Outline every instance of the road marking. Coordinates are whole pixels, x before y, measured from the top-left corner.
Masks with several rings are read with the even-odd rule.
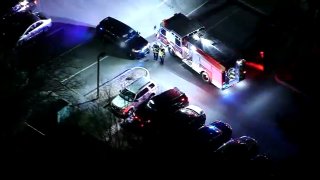
[[[289,88],[291,90],[304,96],[307,97],[307,95],[298,89],[286,82],[280,79],[276,73],[274,76],[275,81],[285,87]]]
[[[66,54],[79,47],[85,43],[84,41],[83,43],[81,43],[70,49],[64,52],[57,56],[58,57],[64,56]]]
[[[60,82],[62,83],[70,79],[84,71],[88,69],[98,63],[96,62],[95,62],[90,65],[86,67],[72,75],[67,78],[66,78]],[[106,56],[104,57],[98,61],[100,61],[100,62],[109,57],[110,56]]]
[[[234,10],[227,16],[226,16],[220,20],[212,26],[206,29],[208,31],[215,28],[216,27],[221,23],[227,19],[240,10],[240,8]]]
[[[63,28],[59,27],[61,28],[58,28],[54,30],[47,34],[47,36],[51,36],[61,30],[63,30]]]
[[[200,5],[196,8],[187,14],[186,16],[189,16],[190,15],[199,9],[207,3],[210,1],[207,1],[205,2],[204,3]]]
[[[26,122],[24,122],[26,125],[40,134],[44,136],[46,135],[39,130],[32,126]]]
[[[158,8],[167,2],[169,0],[165,0],[163,1],[156,6],[156,8]]]
[[[251,5],[243,0],[238,0],[239,2],[240,3],[241,3],[246,6],[261,14],[265,16],[269,16],[267,15],[269,14]]]

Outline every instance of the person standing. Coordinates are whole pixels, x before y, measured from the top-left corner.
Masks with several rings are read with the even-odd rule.
[[[158,61],[156,60],[158,60],[159,50],[160,48],[158,44],[156,43],[154,43],[152,47],[153,52],[154,56],[154,60]]]
[[[165,48],[162,46],[161,46],[159,51],[160,63],[161,64],[163,65],[164,64],[165,52]]]

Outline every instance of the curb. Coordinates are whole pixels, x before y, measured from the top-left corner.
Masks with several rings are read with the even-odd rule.
[[[264,16],[268,16],[268,14],[267,13],[263,11],[258,8],[255,7],[248,3],[244,0],[237,0],[238,3],[242,4],[242,5],[247,7],[247,8],[251,9],[255,12],[259,14]]]
[[[282,80],[281,79],[276,73],[274,76],[275,81],[283,86],[284,86],[290,89],[295,92],[303,95],[306,96],[303,92],[298,89],[290,84]]]

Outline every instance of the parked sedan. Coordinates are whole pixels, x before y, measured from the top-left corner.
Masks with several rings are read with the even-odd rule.
[[[35,39],[45,32],[47,32],[50,28],[52,26],[52,22],[51,18],[46,17],[43,13],[38,13],[40,12],[33,13],[29,11],[23,11],[6,17],[6,18],[2,19],[0,23],[2,28],[1,31],[1,39],[3,39],[7,42],[11,44],[15,44],[15,46],[20,46],[33,39]]]
[[[29,26],[23,33],[20,37],[17,43],[18,46],[23,44],[31,39],[32,39],[36,37],[45,32],[47,32],[52,25],[52,21],[51,18],[46,17],[44,14],[37,12],[35,13],[31,13],[30,16],[32,16],[33,21],[34,19],[33,23],[29,25]]]
[[[258,143],[254,138],[247,136],[240,136],[242,137],[232,139],[227,142],[217,149],[215,152],[218,158],[225,161],[248,161],[254,158],[258,153]]]
[[[110,40],[121,48],[124,49],[130,59],[137,59],[145,57],[150,51],[149,47],[150,45],[146,39],[141,36],[140,37],[140,33],[136,31],[126,24],[118,20],[111,17],[108,17],[104,19],[97,25],[96,30],[97,36],[106,40]]]
[[[232,129],[230,125],[224,122],[220,121],[214,121],[208,125],[202,126],[197,132],[195,142],[200,145],[199,146],[200,150],[203,150],[207,153],[212,153],[224,143],[231,139],[232,133]]]
[[[189,101],[188,98],[185,93],[180,90],[179,88],[175,87],[174,88],[167,90],[161,93],[149,100],[149,101],[147,104],[147,108],[154,112],[159,112],[159,116],[160,115],[167,112],[173,113],[179,109],[185,107],[189,105]]]
[[[153,97],[148,101],[142,105],[137,108],[132,117],[128,118],[129,122],[135,121],[132,123],[136,127],[141,129],[154,128],[159,128],[159,126],[166,127],[170,127],[173,125],[172,116],[178,109],[183,108],[189,105],[189,103],[187,95],[176,87],[174,87],[163,92]]]
[[[178,132],[193,133],[205,124],[206,119],[206,115],[204,111],[199,107],[194,105],[190,105],[176,111],[174,114],[173,119],[175,126]]]

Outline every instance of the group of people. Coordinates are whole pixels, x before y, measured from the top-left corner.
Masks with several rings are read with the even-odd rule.
[[[159,57],[160,59],[160,64],[163,65],[164,63],[164,59],[166,54],[165,53],[165,49],[163,45],[161,44],[160,46],[158,43],[154,43],[152,47],[153,52],[154,56],[154,60],[157,61]]]

